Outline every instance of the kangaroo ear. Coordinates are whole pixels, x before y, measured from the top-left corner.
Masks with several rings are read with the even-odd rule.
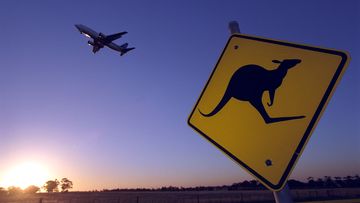
[[[277,60],[272,60],[273,63],[281,63],[281,61]]]

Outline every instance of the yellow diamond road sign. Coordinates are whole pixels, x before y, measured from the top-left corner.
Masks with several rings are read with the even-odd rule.
[[[254,176],[268,188],[274,190],[280,190],[284,185],[327,104],[348,63],[349,56],[344,52],[268,39],[245,35],[236,34],[231,36],[207,83],[198,100],[188,120],[189,125]]]

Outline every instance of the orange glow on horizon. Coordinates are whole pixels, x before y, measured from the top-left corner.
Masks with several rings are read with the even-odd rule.
[[[21,187],[19,188],[24,189],[31,185],[34,185],[40,187],[44,185],[46,181],[51,179],[50,176],[49,172],[45,166],[41,164],[33,162],[27,162],[18,165],[11,168],[3,174],[2,175],[0,181],[0,187],[2,187],[6,188],[12,186]]]

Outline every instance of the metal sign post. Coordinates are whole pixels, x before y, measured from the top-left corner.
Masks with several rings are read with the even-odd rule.
[[[293,202],[288,185],[287,183],[286,183],[282,190],[278,191],[273,191],[273,193],[276,203],[293,203]]]
[[[273,191],[273,193],[276,203],[293,203],[293,202],[288,185],[286,182],[286,184],[281,191]],[[229,22],[229,29],[231,34],[240,33],[240,30],[239,25],[237,21],[233,21]]]

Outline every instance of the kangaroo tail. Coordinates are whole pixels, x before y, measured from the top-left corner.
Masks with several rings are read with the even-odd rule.
[[[220,111],[226,104],[230,99],[232,97],[230,96],[226,93],[225,94],[222,98],[220,102],[218,104],[214,109],[213,111],[207,114],[205,114],[198,109],[200,113],[201,114],[205,117],[210,117],[214,115]]]

